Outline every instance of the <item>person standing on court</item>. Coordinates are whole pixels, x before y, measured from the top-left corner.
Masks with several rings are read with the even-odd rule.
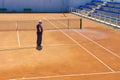
[[[43,34],[42,21],[40,19],[37,25],[36,24],[37,34],[37,45],[36,49],[39,50],[43,49],[42,48],[42,44],[41,46],[42,40],[42,32]]]

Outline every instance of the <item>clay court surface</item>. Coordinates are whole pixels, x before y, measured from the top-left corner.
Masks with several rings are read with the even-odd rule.
[[[120,80],[120,31],[112,28],[108,26],[83,18],[83,29],[64,29],[48,30],[44,30],[43,37],[43,49],[40,51],[36,50],[36,32],[35,30],[23,31],[0,31],[0,80]],[[0,14],[0,21],[12,21],[37,20],[41,19],[44,20],[48,20],[48,23],[52,24],[54,28],[55,27],[60,26],[56,23],[65,24],[58,21],[57,23],[49,21],[49,19],[77,18],[81,18],[80,17],[70,14],[66,14],[65,13],[66,17],[63,16],[63,14],[55,14],[57,13],[49,14],[45,13],[37,14],[24,14],[20,13],[22,14]],[[77,27],[77,25],[80,23],[76,24],[73,20],[73,25]]]

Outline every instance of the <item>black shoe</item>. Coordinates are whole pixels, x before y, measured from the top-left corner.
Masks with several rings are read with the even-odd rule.
[[[36,49],[38,50],[42,50],[42,46],[37,46]]]

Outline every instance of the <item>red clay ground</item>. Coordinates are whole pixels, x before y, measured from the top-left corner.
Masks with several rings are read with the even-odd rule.
[[[120,34],[119,30],[115,30],[104,25],[90,20],[86,19],[83,18],[83,28],[82,30],[78,29],[60,30],[45,30],[43,34],[43,48],[40,52],[35,49],[36,43],[36,32],[34,31],[0,31],[0,80],[120,80],[120,46],[119,48],[120,42],[120,37],[119,39]],[[53,27],[57,27],[58,23],[62,24],[64,24],[58,21],[56,24],[55,22],[51,22],[47,19],[66,18],[79,18],[78,17],[71,14],[67,14],[64,18],[62,14],[0,14],[1,19],[0,20],[10,20],[8,21],[17,20],[38,20],[40,19],[45,20],[43,19],[48,20],[49,23],[52,23]],[[78,26],[78,24],[74,24],[74,22],[73,21],[74,26]]]

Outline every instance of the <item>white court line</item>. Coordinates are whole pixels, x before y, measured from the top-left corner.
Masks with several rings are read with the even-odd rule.
[[[18,44],[20,48],[21,46],[20,39],[19,32],[17,29],[17,34]]]
[[[63,44],[55,43],[50,43],[52,44],[47,43],[43,43],[43,46],[67,46],[71,45],[69,46],[74,45],[78,45],[74,43],[65,43],[67,44],[61,43]],[[28,45],[25,47],[30,46],[36,46],[34,45]]]
[[[105,75],[109,74],[107,75],[111,74],[115,74],[120,73],[120,71],[116,71],[118,72],[105,72],[97,73],[93,73],[79,74],[71,74],[61,75],[47,76],[43,76],[35,77],[31,77],[25,78],[25,77],[13,79],[8,79],[11,80],[31,80],[38,79],[42,79],[55,78],[68,77],[73,77],[86,76],[99,75]]]
[[[116,72],[103,62],[89,51],[81,45],[71,37],[64,32],[62,30],[58,29],[60,31],[73,41],[87,52],[99,61],[109,69],[111,69],[109,70],[113,72],[106,72],[100,73],[96,73],[82,74],[75,74],[63,75],[49,76],[40,77],[36,77],[24,78],[25,77],[21,78],[13,79],[8,79],[11,80],[30,80],[35,79],[48,78],[53,78],[66,77],[72,77],[79,76],[92,75],[97,75],[102,74],[100,75],[109,74],[116,73],[120,73],[120,72]],[[57,26],[49,21],[47,22],[49,22],[55,27]],[[46,20],[47,20],[47,19],[46,18]]]
[[[43,19],[45,19],[56,28],[65,35],[74,42],[83,49],[92,56],[105,66],[110,70],[110,71],[115,72],[111,67],[106,64],[96,56],[93,54],[91,53],[93,52],[91,52],[84,47],[71,37],[67,34],[58,28],[57,27],[57,26],[45,18]]]
[[[19,46],[17,46],[0,46],[0,48],[15,48]]]
[[[16,42],[16,40],[8,40],[4,41],[0,41],[0,43],[9,42]]]
[[[54,46],[74,46],[78,44],[43,44],[43,47],[48,47],[51,46],[49,47]],[[29,45],[21,47],[22,48],[33,47],[37,47],[34,45]]]
[[[7,50],[20,49],[24,48],[22,49],[26,48],[32,48],[37,46],[34,45],[29,45],[25,46],[22,46],[21,48],[17,46],[6,46],[0,47],[1,48],[3,49],[0,49],[0,51]],[[75,43],[71,44],[43,44],[44,47],[48,47],[61,46],[76,46],[78,44],[73,44]]]
[[[89,38],[83,34],[75,30],[74,31],[76,32],[80,35],[92,42],[102,48],[110,53],[115,56],[119,58],[120,60],[120,56],[108,49],[98,43],[93,40]]]
[[[45,44],[42,46],[67,46],[78,45],[76,44],[49,44],[45,45]]]
[[[115,56],[119,58],[120,58],[120,56],[108,49],[98,43],[91,39],[81,33],[80,33],[75,30],[73,30],[85,38],[97,45],[110,53]],[[66,24],[62,23],[60,24],[63,24],[67,26]],[[52,18],[53,18],[53,17],[52,16]],[[55,19],[55,18],[54,17],[54,19]]]
[[[91,53],[93,52],[91,52],[84,47],[71,37],[61,30],[59,28],[60,31],[73,41],[83,49],[88,53],[98,60],[100,62],[110,70],[113,72],[115,72],[111,67],[106,64],[96,56],[93,54]],[[56,27],[57,26],[49,21],[50,23]]]
[[[21,47],[20,40],[20,38],[18,28],[18,21],[16,21],[16,23],[17,35],[18,43],[19,47]]]

